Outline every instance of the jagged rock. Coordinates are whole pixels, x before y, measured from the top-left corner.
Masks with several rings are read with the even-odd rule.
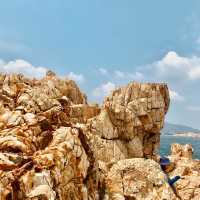
[[[100,108],[96,105],[92,105],[76,104],[78,105],[74,105],[70,106],[68,112],[69,110],[69,120],[73,123],[87,123],[87,120],[93,117],[98,115],[100,112]]]
[[[65,200],[74,200],[151,199],[177,199],[166,180],[166,177],[158,165],[152,159],[159,149],[160,131],[164,122],[164,118],[169,106],[169,93],[166,84],[141,84],[133,82],[124,87],[115,90],[109,97],[105,98],[102,108],[97,105],[88,105],[86,96],[80,91],[74,81],[57,78],[55,73],[48,71],[46,77],[40,80],[28,79],[21,74],[5,75],[0,73],[0,200],[12,199],[17,200],[54,200],[58,199]],[[191,157],[190,146],[183,148],[177,145],[172,150],[171,160],[176,164],[169,175],[178,173],[188,178],[177,183],[178,192],[186,199],[193,199],[192,194],[197,200],[199,196],[199,161],[193,161]]]
[[[200,199],[200,161],[198,160],[193,160],[192,157],[193,150],[192,145],[188,144],[184,145],[176,144],[172,144],[171,147],[171,154],[169,157],[170,159],[175,165],[174,169],[170,172],[170,176],[174,176],[179,175],[183,178],[177,182],[176,185],[177,191],[181,198],[181,199],[186,200],[195,200]]]
[[[103,107],[100,114],[88,122],[87,129],[83,132],[87,135],[96,158],[105,162],[122,160],[123,159],[135,157],[151,157],[159,147],[160,134],[160,130],[163,126],[164,121],[164,117],[168,109],[169,103],[169,95],[167,87],[165,84],[148,84],[130,83],[128,86],[120,88],[114,91],[111,96],[106,98],[104,102]]]
[[[55,74],[48,72],[46,77],[40,80],[29,80],[20,75],[0,75],[0,94],[2,97],[0,101],[0,183],[0,199],[89,199],[87,198],[95,199],[95,191],[97,190],[88,172],[88,168],[90,168],[91,155],[87,155],[82,143],[79,138],[79,129],[70,127],[74,123],[80,122],[85,123],[90,118],[98,114],[100,109],[96,106],[88,105],[84,94],[82,94],[74,82],[70,80],[62,80],[56,77]],[[69,127],[62,127],[63,124]]]
[[[34,154],[33,159],[35,164],[35,168],[28,173],[21,177],[20,182],[21,187],[25,189],[23,196],[26,196],[30,198],[37,197],[41,195],[45,196],[47,200],[48,199],[82,199],[84,183],[83,182],[87,175],[87,171],[90,164],[87,158],[86,152],[82,146],[80,141],[78,137],[78,130],[74,128],[66,127],[62,127],[53,132],[53,138],[51,142],[48,147],[41,151],[38,151]],[[31,181],[27,185],[27,180]]]

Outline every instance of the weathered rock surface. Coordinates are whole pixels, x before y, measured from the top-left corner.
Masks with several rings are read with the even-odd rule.
[[[160,134],[160,130],[163,126],[164,122],[164,118],[169,106],[169,93],[166,85],[162,84],[147,84],[131,83],[124,87],[120,88],[114,91],[111,96],[106,98],[104,102],[103,107],[99,115],[90,120],[87,124],[86,130],[84,131],[87,136],[96,158],[99,160],[107,162],[113,161],[117,161],[128,158],[139,157],[146,157],[151,158],[155,152],[159,149]]]
[[[79,89],[73,81],[69,80],[60,80],[53,73],[48,72],[46,77],[41,80],[30,80],[25,78],[21,75],[1,75],[0,82],[1,87],[0,92],[1,99],[0,100],[0,199],[90,199],[95,199],[95,192],[91,191],[88,195],[89,190],[94,188],[92,180],[89,176],[88,170],[93,163],[91,162],[92,156],[88,154],[89,150],[85,151],[84,137],[78,128],[72,127],[77,123],[86,123],[87,119],[92,117],[98,114],[100,110],[98,106],[88,105],[85,95],[81,93]]]
[[[109,198],[114,200],[137,199],[145,200],[168,199],[174,200],[178,198],[175,195],[171,188],[168,184],[166,175],[160,170],[159,164],[154,161],[150,159],[138,158],[133,159],[127,159],[119,161],[111,167],[108,173],[106,180],[108,191]]]
[[[0,75],[0,200],[12,199],[17,200],[25,199],[30,200],[54,200],[58,199],[65,200],[98,200],[115,199],[119,200],[134,199],[164,199],[168,200],[176,199],[176,195],[168,184],[166,176],[156,162],[152,160],[159,147],[160,130],[163,126],[164,118],[169,106],[169,93],[166,84],[141,84],[133,82],[124,87],[115,90],[104,102],[102,108],[97,105],[91,105],[87,103],[86,96],[82,93],[74,82],[70,80],[60,80],[54,73],[49,71],[42,80],[30,80],[21,75]],[[191,153],[188,146],[183,151],[182,147],[177,146],[172,149],[173,155],[171,159],[176,160],[177,165],[172,174],[178,170],[184,174],[189,172],[185,169],[181,171],[185,167],[184,163],[190,163],[190,179],[199,176],[198,162],[191,160]],[[198,198],[197,186],[191,181],[188,185],[194,188],[192,195]],[[178,191],[183,192],[190,189],[187,184],[178,186]]]
[[[195,200],[200,199],[200,160],[193,160],[192,158],[192,154],[193,150],[192,146],[188,144],[184,145],[177,144],[173,144],[171,147],[171,154],[169,157],[172,163],[174,163],[174,167],[172,169],[170,173],[170,176],[174,176],[179,175],[183,178],[177,182],[176,185],[177,191],[181,198],[181,199],[186,200],[191,200],[189,199]]]

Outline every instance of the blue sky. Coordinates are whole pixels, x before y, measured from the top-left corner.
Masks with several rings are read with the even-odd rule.
[[[59,0],[55,1],[45,0],[8,0],[1,2],[0,23],[0,71],[7,72],[16,72],[21,71],[28,75],[42,76],[46,69],[51,69],[61,76],[67,76],[77,81],[83,91],[87,94],[90,101],[95,101],[100,102],[107,93],[112,89],[133,80],[158,82],[163,81],[168,83],[170,88],[170,93],[172,98],[170,110],[167,116],[167,120],[171,122],[184,124],[199,128],[200,100],[199,94],[200,86],[200,0],[170,0],[164,1],[156,0],[152,1],[142,0],[86,0],[82,1],[72,0]]]

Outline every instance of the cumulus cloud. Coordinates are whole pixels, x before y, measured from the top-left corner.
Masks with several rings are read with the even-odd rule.
[[[98,87],[93,90],[93,95],[96,97],[103,97],[107,95],[109,95],[110,92],[114,90],[116,86],[115,84],[111,82],[106,82],[108,83],[102,84],[102,85]]]
[[[169,82],[174,81],[176,82],[181,81],[188,81],[200,80],[200,57],[196,56],[187,57],[183,56],[181,56],[177,53],[174,51],[169,51],[163,58],[150,64],[143,66],[139,68],[134,72],[130,72],[118,70],[115,70],[110,72],[112,79],[119,80],[129,80],[127,81],[134,80],[139,81],[143,80],[158,81],[165,81]],[[104,68],[99,68],[98,71],[103,75],[107,75],[108,71]]]
[[[103,68],[99,68],[98,71],[103,75],[107,75],[108,73],[107,69]]]
[[[28,77],[34,78],[33,77],[37,78],[41,78],[46,75],[47,68],[38,66],[39,67],[34,66],[28,62],[24,60],[20,59],[18,59],[18,60],[6,62],[4,60],[0,60],[0,72],[7,73],[7,74],[14,73],[21,73]]]
[[[33,78],[37,78],[39,79],[45,76],[48,69],[47,67],[35,66],[34,66],[30,63],[29,62],[22,59],[18,59],[13,61],[5,62],[4,60],[0,59],[0,72],[9,74],[14,73],[21,73],[28,77]],[[85,80],[84,76],[81,74],[77,74],[73,72],[70,72],[67,76],[68,78],[73,80],[79,83],[83,83]]]
[[[184,101],[184,97],[182,96],[177,92],[172,90],[169,90],[170,98],[171,100],[178,101]]]
[[[195,56],[191,57],[187,57],[179,56],[176,52],[172,51],[170,51],[159,61],[155,62],[148,66],[150,68],[148,69],[154,70],[158,77],[170,80],[177,80],[175,81],[182,80],[195,80],[200,79],[200,57]]]
[[[79,83],[81,83],[85,82],[85,78],[83,74],[77,74],[73,72],[70,72],[67,76],[68,78],[75,81]]]

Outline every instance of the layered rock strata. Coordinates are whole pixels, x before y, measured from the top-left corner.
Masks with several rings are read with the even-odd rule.
[[[19,200],[24,199],[31,200],[54,200],[58,199],[65,200],[72,200],[115,199],[119,200],[130,199],[173,199],[177,198],[167,182],[167,177],[153,159],[158,150],[160,137],[160,130],[163,126],[164,118],[169,106],[169,93],[166,84],[140,84],[134,82],[115,90],[110,96],[106,98],[101,108],[97,105],[88,105],[86,96],[82,93],[74,82],[70,80],[60,80],[54,73],[49,71],[43,79],[39,80],[26,78],[19,74],[8,75],[0,74],[0,200],[10,199]],[[187,152],[180,154],[188,157]],[[175,156],[178,150],[173,150]]]

